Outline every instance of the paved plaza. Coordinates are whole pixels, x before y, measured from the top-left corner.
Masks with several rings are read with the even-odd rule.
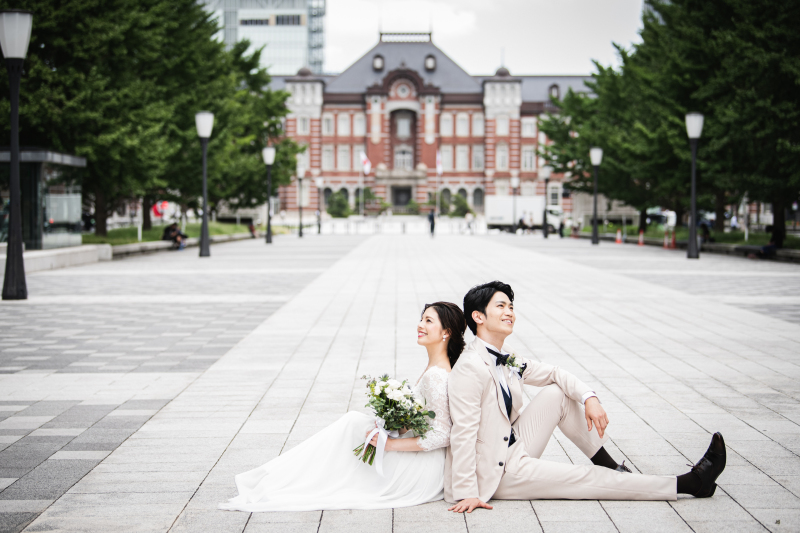
[[[799,531],[800,521],[800,266],[710,255],[689,263],[681,252],[607,243],[593,248],[588,241],[531,236],[313,235],[279,237],[270,249],[259,240],[215,245],[210,260],[200,260],[194,251],[167,253],[29,275],[30,301],[0,303],[0,494],[0,531],[239,532],[424,531],[428,532],[689,531]],[[494,501],[495,509],[454,516],[442,502],[397,510],[251,514],[216,510],[217,504],[237,494],[232,477],[278,456],[352,409],[365,411],[362,374],[388,373],[415,380],[425,367],[426,355],[415,343],[415,328],[423,303],[444,299],[460,303],[468,287],[495,278],[511,283],[516,293],[517,326],[508,344],[525,356],[563,366],[594,387],[611,417],[609,453],[643,474],[680,474],[701,457],[714,431],[722,431],[728,445],[728,464],[713,499],[680,498],[677,502]],[[558,431],[544,453],[547,460],[590,464]]]

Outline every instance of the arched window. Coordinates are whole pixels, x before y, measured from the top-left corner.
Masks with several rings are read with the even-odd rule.
[[[481,188],[476,188],[473,193],[473,206],[477,208],[482,208],[484,204],[484,192]]]
[[[341,188],[339,192],[344,196],[345,200],[347,200],[349,203],[349,193],[347,189],[345,188]]]
[[[462,188],[460,188],[457,193],[457,194],[467,200],[468,196],[466,189]]]
[[[449,189],[445,188],[446,189],[443,189],[441,193],[442,197],[442,201],[449,204],[451,200],[451,192]]]
[[[326,187],[323,192],[325,206],[328,206],[330,197],[332,196],[333,192],[331,188],[327,187]]]

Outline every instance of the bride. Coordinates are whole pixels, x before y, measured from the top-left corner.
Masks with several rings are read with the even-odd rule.
[[[301,444],[256,469],[234,476],[239,495],[219,505],[220,509],[251,512],[353,509],[374,509],[412,506],[442,499],[445,450],[449,444],[451,424],[447,392],[448,375],[464,348],[465,319],[459,306],[448,302],[437,302],[425,306],[417,329],[418,343],[427,349],[429,363],[413,389],[415,398],[424,398],[428,409],[435,412],[435,418],[430,420],[431,430],[422,437],[416,436],[409,430],[396,439],[387,440],[383,462],[383,476],[377,472],[376,467],[364,463],[352,452],[376,426],[376,417],[352,411]],[[377,434],[370,443],[376,446]]]

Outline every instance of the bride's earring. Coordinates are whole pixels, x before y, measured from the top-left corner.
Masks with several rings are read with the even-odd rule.
[[[447,337],[447,335],[443,335],[443,341],[445,341]]]

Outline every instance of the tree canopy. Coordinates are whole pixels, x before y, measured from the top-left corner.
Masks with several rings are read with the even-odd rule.
[[[593,94],[568,93],[541,122],[541,129],[553,141],[542,154],[556,172],[570,173],[572,189],[590,192],[591,182],[590,146],[601,146],[604,150],[599,192],[640,209],[662,205],[683,214],[689,205],[690,148],[683,118],[690,110],[704,113],[705,123],[698,154],[698,207],[716,211],[718,224],[722,223],[725,206],[746,198],[771,203],[775,217],[775,238],[781,240],[785,230],[784,209],[800,195],[800,34],[795,30],[800,20],[800,4],[773,0],[647,0],[643,18],[642,42],[628,50],[618,47],[622,65],[618,69],[599,65],[590,85]]]
[[[20,126],[21,144],[68,152],[87,158],[87,168],[80,173],[85,197],[94,205],[98,233],[105,233],[105,219],[121,202],[142,196],[152,200],[173,200],[187,208],[196,208],[201,191],[201,149],[194,124],[194,113],[207,109],[215,114],[214,128],[209,144],[209,199],[212,209],[222,200],[235,208],[259,205],[267,201],[266,172],[259,153],[268,141],[278,145],[278,156],[272,172],[274,186],[290,182],[298,146],[282,136],[281,119],[288,113],[285,104],[288,93],[269,90],[270,75],[259,66],[260,49],[248,54],[249,43],[241,42],[228,51],[216,37],[220,26],[196,0],[61,0],[55,6],[51,0],[21,0],[12,6],[33,11],[33,28],[21,89]],[[9,114],[8,79],[0,75],[0,113]],[[8,135],[8,121],[0,123],[0,135]],[[8,0],[0,0],[2,8],[10,7]]]

